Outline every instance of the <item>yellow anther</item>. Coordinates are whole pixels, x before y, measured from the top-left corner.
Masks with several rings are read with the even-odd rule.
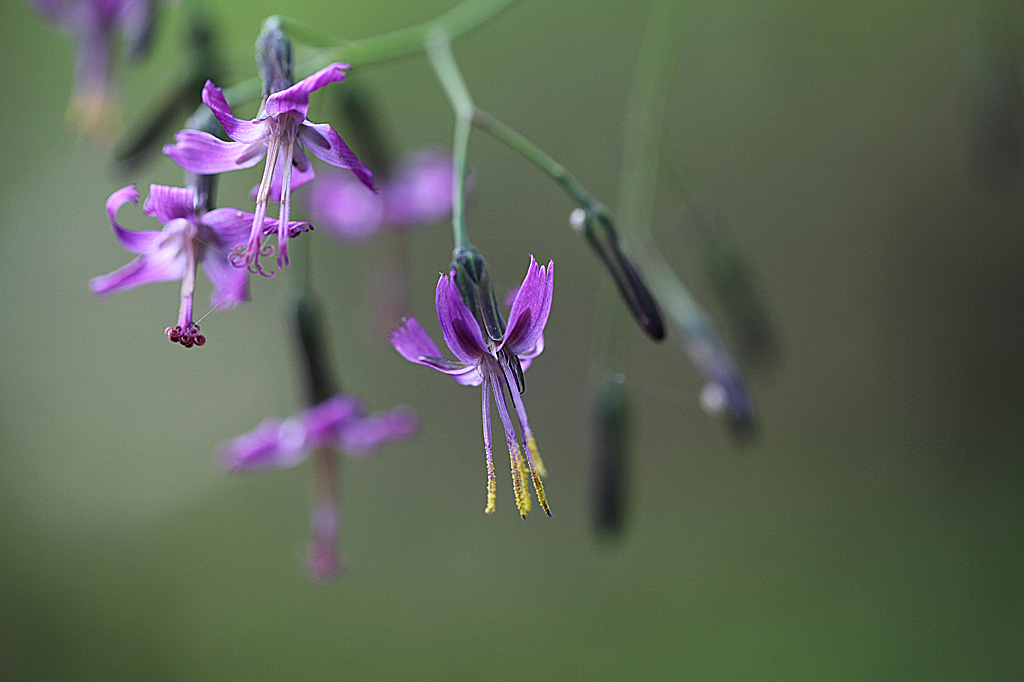
[[[487,501],[484,512],[490,514],[494,512],[495,508],[496,490],[496,486],[493,466],[493,462],[488,456],[487,463],[487,471],[488,475],[487,490]]]
[[[536,469],[533,473],[532,478],[539,502],[542,508],[549,517],[551,516],[551,512],[547,502],[546,497],[541,479]]]
[[[519,459],[521,458],[518,447],[513,442],[510,446],[510,463],[516,503],[522,517],[525,519],[528,509],[527,502],[524,502],[524,490],[525,486],[520,471]]]
[[[525,510],[528,512],[532,509],[532,500],[529,493],[529,490],[527,481],[529,480],[527,464],[525,457],[519,452],[517,450],[517,460],[520,479],[523,481],[523,493]]]
[[[535,471],[542,477],[547,477],[547,472],[540,455],[534,438],[531,434],[527,439],[527,443]]]

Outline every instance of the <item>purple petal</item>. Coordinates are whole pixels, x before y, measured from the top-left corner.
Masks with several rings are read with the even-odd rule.
[[[255,166],[267,151],[263,141],[248,143],[223,141],[208,133],[192,130],[182,130],[175,134],[176,145],[166,145],[163,149],[164,153],[185,170],[200,174],[215,174]]]
[[[518,354],[521,368],[525,372],[531,364],[533,359],[540,355],[544,348],[545,343],[543,334],[541,334],[535,343],[534,346]]]
[[[288,221],[288,228],[285,233],[288,238],[292,238],[297,237],[300,233],[307,232],[313,229],[309,223],[304,221]],[[279,220],[272,218],[264,218],[263,236],[277,234],[278,230]]]
[[[94,106],[108,100],[111,90],[111,61],[114,37],[108,27],[103,25],[103,18],[88,12],[68,12],[64,18],[64,26],[76,36],[78,42],[76,52],[74,90],[82,100],[81,104],[90,103]],[[88,108],[83,107],[83,114],[90,113]]]
[[[335,173],[321,173],[317,181],[310,185],[306,196],[309,209],[314,222],[319,227],[324,227],[333,234],[343,239],[356,241],[365,239],[377,233],[382,227],[385,207],[381,195],[373,193],[352,177]]]
[[[438,318],[446,344],[455,356],[464,363],[471,365],[479,364],[481,356],[489,352],[486,346],[478,324],[463,301],[454,282],[454,270],[450,275],[441,275],[435,293],[435,302]]]
[[[307,121],[300,126],[298,133],[298,138],[310,153],[327,163],[334,166],[351,170],[362,183],[372,190],[376,191],[372,173],[355,155],[337,133],[329,124],[314,124]]]
[[[407,225],[440,221],[451,214],[452,188],[452,162],[450,158],[431,150],[420,153],[398,171],[394,178],[382,188],[386,209],[386,223],[392,225]]]
[[[284,90],[271,94],[267,99],[264,109],[265,114],[269,116],[276,116],[286,112],[293,112],[302,120],[306,119],[310,93],[330,83],[343,80],[346,74],[345,70],[350,68],[348,64],[340,63],[334,63],[322,69]]]
[[[409,408],[400,407],[390,410],[376,413],[364,418],[352,420],[341,429],[336,444],[341,451],[353,457],[365,457],[371,455],[376,448],[385,443],[407,439],[416,431],[418,419],[415,412]]]
[[[440,358],[442,353],[415,318],[406,316],[403,320],[401,325],[392,332],[390,340],[395,349],[406,359],[414,363],[423,364],[420,359],[425,357]]]
[[[269,134],[268,126],[265,121],[250,121],[239,119],[234,117],[221,89],[208,80],[205,84],[202,93],[202,100],[212,111],[230,138],[234,141],[249,144],[262,140]]]
[[[553,260],[545,267],[539,267],[531,254],[531,262],[526,276],[515,298],[509,316],[509,320],[502,346],[517,354],[524,352],[534,347],[546,324],[550,311],[553,289]]]
[[[218,309],[226,309],[250,300],[248,288],[248,273],[246,269],[233,266],[229,261],[227,251],[220,252],[208,249],[203,260],[203,266],[207,277],[213,285],[210,301],[212,307]]]
[[[478,366],[468,366],[465,370],[457,373],[452,371],[450,375],[458,384],[466,386],[479,386],[483,381],[483,374]]]
[[[135,185],[130,185],[112,193],[106,203],[106,209],[115,236],[125,249],[136,254],[142,254],[154,248],[159,242],[162,236],[162,230],[133,231],[128,230],[119,225],[116,220],[116,214],[120,207],[129,202],[138,203],[138,193]]]
[[[228,442],[222,446],[222,461],[225,467],[232,470],[257,470],[271,468],[282,468],[295,466],[306,459],[308,451],[305,447],[305,431],[300,421],[296,419],[283,421],[267,419],[253,430]]]
[[[193,196],[193,191],[189,189],[152,184],[143,208],[144,213],[151,217],[156,217],[161,223],[165,225],[173,220],[181,218],[194,221],[195,215]]]
[[[104,296],[151,283],[177,280],[183,277],[185,265],[185,260],[180,250],[171,258],[167,258],[167,251],[158,251],[153,254],[142,255],[115,271],[92,279],[89,285],[91,292],[99,296]]]
[[[413,317],[406,317],[401,325],[391,333],[390,342],[405,359],[450,375],[459,383],[465,385],[478,385],[483,380],[476,366],[443,358],[437,346]]]
[[[254,214],[231,208],[220,208],[205,213],[200,219],[201,223],[211,228],[216,234],[221,247],[227,251],[243,244],[247,241],[251,230]]]
[[[50,20],[56,22],[61,22],[66,15],[67,3],[62,0],[32,0],[32,3],[40,13],[44,14]]]
[[[339,433],[352,421],[358,418],[358,413],[361,407],[359,401],[354,396],[339,394],[307,409],[300,416],[306,433],[305,447],[312,449],[335,443]]]

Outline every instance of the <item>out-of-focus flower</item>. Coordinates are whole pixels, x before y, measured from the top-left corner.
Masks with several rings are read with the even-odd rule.
[[[277,260],[280,268],[288,264],[287,247],[288,234],[284,227],[290,220],[290,192],[316,176],[303,148],[330,165],[351,170],[367,188],[374,188],[372,173],[354,154],[329,124],[313,124],[306,119],[310,94],[330,83],[342,81],[348,64],[334,63],[289,87],[271,94],[265,100],[257,118],[250,121],[235,118],[220,88],[208,80],[203,90],[202,100],[213,112],[232,141],[228,143],[204,131],[183,130],[175,135],[176,144],[164,146],[164,153],[186,170],[201,174],[215,174],[253,166],[266,156],[264,175],[256,191],[256,206],[248,243],[231,257],[234,264],[246,266],[250,272],[267,275],[259,265],[259,256],[273,253],[271,246],[261,246],[268,198],[280,202]]]
[[[252,431],[227,442],[222,448],[223,465],[232,470],[258,470],[296,466],[304,461],[315,451],[327,454],[316,458],[317,465],[326,469],[316,473],[317,489],[312,518],[312,538],[308,560],[309,573],[317,580],[328,580],[337,576],[341,568],[337,545],[339,511],[333,489],[333,456],[336,451],[358,458],[370,456],[379,445],[409,438],[417,427],[416,415],[411,409],[402,407],[367,415],[361,401],[351,395],[337,394],[289,419],[283,420],[267,419]]]
[[[349,175],[337,173],[323,173],[310,185],[307,198],[311,216],[315,224],[327,229],[330,233],[344,240],[363,241],[387,229],[401,230],[417,225],[433,223],[447,218],[451,213],[452,185],[452,158],[435,151],[423,150],[401,161],[392,177],[382,183],[377,194]]]
[[[154,19],[156,2],[150,0],[33,0],[34,6],[48,19],[73,37],[77,44],[74,88],[68,114],[85,132],[96,133],[109,129],[114,119],[112,75],[112,56],[117,36],[123,34],[127,42],[127,50],[133,57],[144,52],[149,40]]]
[[[448,374],[462,385],[482,386],[482,408],[483,430],[488,476],[486,513],[493,513],[496,489],[492,457],[489,392],[493,394],[504,429],[510,454],[511,470],[517,505],[522,516],[529,510],[530,498],[525,480],[528,470],[541,506],[550,515],[541,479],[544,472],[521,396],[522,373],[544,348],[543,331],[550,312],[553,289],[553,262],[540,268],[532,256],[528,272],[512,303],[507,326],[499,321],[500,333],[490,334],[490,325],[475,317],[460,295],[456,271],[440,276],[435,295],[437,314],[445,342],[457,360],[445,359],[438,348],[415,319],[409,316],[392,334],[391,341],[398,352],[408,360]],[[511,399],[520,427],[521,438],[517,439],[506,397]],[[494,296],[489,290],[482,296]]]
[[[139,194],[132,184],[113,193],[107,201],[106,208],[115,236],[125,248],[139,256],[121,269],[91,280],[90,288],[93,293],[103,296],[133,288],[147,283],[181,280],[181,302],[177,326],[166,329],[167,338],[188,347],[204,345],[205,341],[193,319],[193,303],[197,265],[201,263],[208,279],[212,282],[211,305],[215,308],[227,308],[248,300],[247,273],[230,265],[228,258],[229,251],[244,241],[253,216],[229,207],[198,214],[195,208],[193,190],[151,184],[150,193],[143,206],[144,213],[159,220],[165,226],[160,230],[131,231],[116,222],[117,210],[127,202],[137,203]],[[307,223],[291,222],[287,229],[293,236],[310,228]],[[277,231],[277,221],[267,219],[267,232]]]
[[[339,394],[305,410],[295,417],[285,420],[267,419],[250,432],[230,441],[223,449],[225,467],[234,470],[255,470],[293,467],[303,462],[315,448],[327,447],[355,458],[368,457],[380,445],[410,437],[416,428],[416,415],[410,409],[402,407],[367,415],[361,401],[353,395]]]
[[[423,150],[401,159],[396,168],[381,181],[379,193],[372,192],[350,174],[331,171],[320,173],[310,185],[305,195],[313,223],[331,234],[349,243],[371,243],[366,274],[366,307],[376,336],[387,338],[396,321],[409,312],[408,255],[407,238],[416,227],[447,219],[451,213],[452,189],[452,158],[435,151]]]

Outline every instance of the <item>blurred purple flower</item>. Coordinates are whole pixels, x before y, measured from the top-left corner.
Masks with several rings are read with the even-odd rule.
[[[248,300],[247,273],[231,266],[228,259],[229,251],[244,240],[253,215],[229,208],[218,209],[197,215],[191,189],[152,185],[143,207],[144,214],[159,220],[165,226],[160,230],[131,231],[117,224],[116,213],[127,202],[138,203],[139,194],[134,184],[113,193],[107,201],[106,208],[115,236],[126,249],[138,255],[132,262],[111,273],[90,280],[90,290],[101,297],[150,283],[181,280],[181,303],[177,326],[167,328],[166,333],[170,340],[188,347],[204,345],[205,339],[192,319],[196,269],[200,262],[213,287],[210,304],[215,308],[227,308]],[[308,224],[292,222],[287,229],[294,234],[308,229]],[[277,230],[277,222],[268,218],[267,231]]]
[[[455,281],[455,271],[440,277],[435,296],[437,314],[445,342],[457,360],[446,359],[418,322],[410,316],[392,334],[391,341],[398,352],[408,360],[448,374],[461,385],[482,386],[482,408],[483,432],[488,474],[486,514],[494,511],[495,489],[490,422],[490,401],[487,393],[492,392],[503,425],[510,454],[512,479],[518,508],[524,519],[529,507],[529,494],[524,480],[529,469],[541,507],[550,516],[541,478],[545,475],[518,386],[517,365],[525,370],[544,348],[543,331],[550,312],[553,290],[553,262],[540,268],[532,256],[528,272],[512,303],[507,326],[500,340],[490,340],[481,330],[481,326],[461,298]],[[505,396],[511,398],[520,427],[521,439],[517,439]]]
[[[74,89],[68,114],[86,131],[93,133],[109,129],[113,120],[112,55],[117,34],[124,34],[132,51],[141,52],[140,46],[146,42],[153,18],[153,3],[146,0],[33,0],[33,4],[47,19],[72,36],[77,45]]]
[[[380,445],[409,438],[417,428],[417,417],[411,409],[402,407],[367,415],[361,402],[355,396],[338,394],[286,420],[267,419],[253,430],[226,443],[222,448],[223,465],[232,470],[258,470],[296,466],[306,460],[313,451],[317,451],[316,496],[312,517],[312,538],[308,561],[309,572],[316,580],[328,580],[337,576],[342,567],[337,547],[339,512],[334,491],[334,453],[340,452],[356,458],[368,457]]]
[[[372,173],[356,157],[329,124],[313,124],[306,119],[310,94],[330,83],[342,80],[349,65],[335,62],[292,86],[267,96],[257,119],[248,121],[235,118],[221,90],[208,80],[201,96],[233,141],[226,142],[208,133],[195,130],[182,130],[175,135],[176,144],[164,146],[164,153],[186,170],[200,174],[215,174],[253,166],[266,156],[266,163],[263,177],[256,191],[256,209],[248,242],[231,260],[235,265],[247,267],[250,272],[268,275],[260,268],[259,257],[273,253],[271,246],[261,247],[268,197],[280,203],[279,226],[289,224],[291,191],[316,176],[303,148],[330,165],[351,170],[367,188],[374,188]],[[278,232],[277,265],[282,268],[288,264],[287,247],[288,233],[282,227]]]
[[[365,240],[388,228],[403,228],[440,221],[450,216],[452,195],[452,158],[431,150],[424,150],[403,160],[392,178],[382,183],[379,193],[374,193],[348,175],[337,173],[324,173],[311,184],[307,196],[310,211],[314,224],[324,227],[341,239],[356,241]]]
[[[256,470],[293,467],[305,461],[313,449],[328,447],[355,458],[367,458],[379,446],[385,443],[408,438],[416,429],[415,412],[403,407],[367,415],[361,402],[355,396],[339,394],[305,410],[295,417],[285,420],[267,419],[251,431],[228,442],[223,449],[223,462],[226,468],[233,470]]]

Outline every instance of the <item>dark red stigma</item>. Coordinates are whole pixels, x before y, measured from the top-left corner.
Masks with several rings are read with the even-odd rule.
[[[164,331],[170,341],[178,343],[186,348],[203,346],[206,342],[205,336],[199,333],[199,326],[194,324],[183,331],[181,326],[169,327]]]

